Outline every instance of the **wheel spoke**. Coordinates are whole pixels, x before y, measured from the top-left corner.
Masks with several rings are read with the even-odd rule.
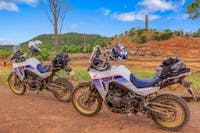
[[[98,102],[100,101],[96,100],[92,101],[90,100],[92,99],[87,97],[91,97],[90,92],[88,92],[87,87],[82,87],[80,88],[76,88],[78,89],[74,92],[73,97],[73,102],[77,109],[81,112],[87,115],[92,114],[97,111],[99,104]]]

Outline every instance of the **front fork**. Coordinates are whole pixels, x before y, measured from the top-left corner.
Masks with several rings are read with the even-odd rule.
[[[95,99],[99,96],[97,90],[95,90],[94,85],[95,84],[91,84],[88,88],[87,96],[87,100],[92,101],[90,102],[95,102]]]

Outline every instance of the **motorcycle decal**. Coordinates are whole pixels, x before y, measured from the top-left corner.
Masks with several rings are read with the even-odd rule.
[[[31,66],[26,66],[27,69],[34,70],[35,68]]]
[[[121,84],[128,83],[128,82],[124,77],[120,76],[116,76],[114,79],[115,81]]]
[[[109,76],[100,78],[93,78],[93,80],[108,79],[112,78],[111,79],[114,77],[120,77],[120,75],[113,75]],[[93,77],[96,77],[97,73],[96,75]]]
[[[102,86],[100,80],[93,80],[93,82],[96,88],[98,89],[102,88]]]

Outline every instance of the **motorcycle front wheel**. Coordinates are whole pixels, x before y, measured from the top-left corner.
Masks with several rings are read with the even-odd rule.
[[[17,73],[12,72],[9,76],[8,79],[8,83],[9,87],[11,90],[13,92],[18,95],[22,95],[26,92],[26,88],[24,84],[19,78],[16,74]]]
[[[153,119],[160,128],[167,130],[173,131],[177,131],[183,128],[188,122],[190,118],[190,111],[185,101],[177,96],[169,94],[161,94],[163,95],[158,95],[154,100],[153,102],[157,103],[155,109],[159,109],[163,111],[166,115],[161,116],[155,115],[153,115]]]
[[[73,91],[72,96],[72,101],[73,105],[78,112],[83,115],[88,116],[93,116],[97,114],[101,109],[102,105],[102,101],[101,97],[93,97],[92,98],[91,93],[89,89],[89,86],[81,86],[77,88]]]
[[[73,87],[72,83],[67,80],[67,79],[62,78],[58,78],[54,81],[54,85],[55,84],[59,86],[64,87],[65,89],[58,93],[57,92],[52,94],[54,94],[54,95],[59,101],[64,102],[71,102],[71,97],[73,89]]]

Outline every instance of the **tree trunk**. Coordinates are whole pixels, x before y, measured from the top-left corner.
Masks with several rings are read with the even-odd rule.
[[[55,22],[54,28],[54,32],[55,40],[54,40],[56,48],[56,54],[58,54],[60,50],[59,49],[59,37],[57,25]]]
[[[56,48],[56,54],[59,54],[59,50],[60,52],[59,47],[59,39],[58,26],[58,19],[57,12],[55,12],[54,17],[54,33],[55,39],[54,37],[55,41],[54,39]],[[54,11],[58,10],[56,8],[58,7],[54,5]],[[57,5],[57,4],[56,3],[56,5]]]

